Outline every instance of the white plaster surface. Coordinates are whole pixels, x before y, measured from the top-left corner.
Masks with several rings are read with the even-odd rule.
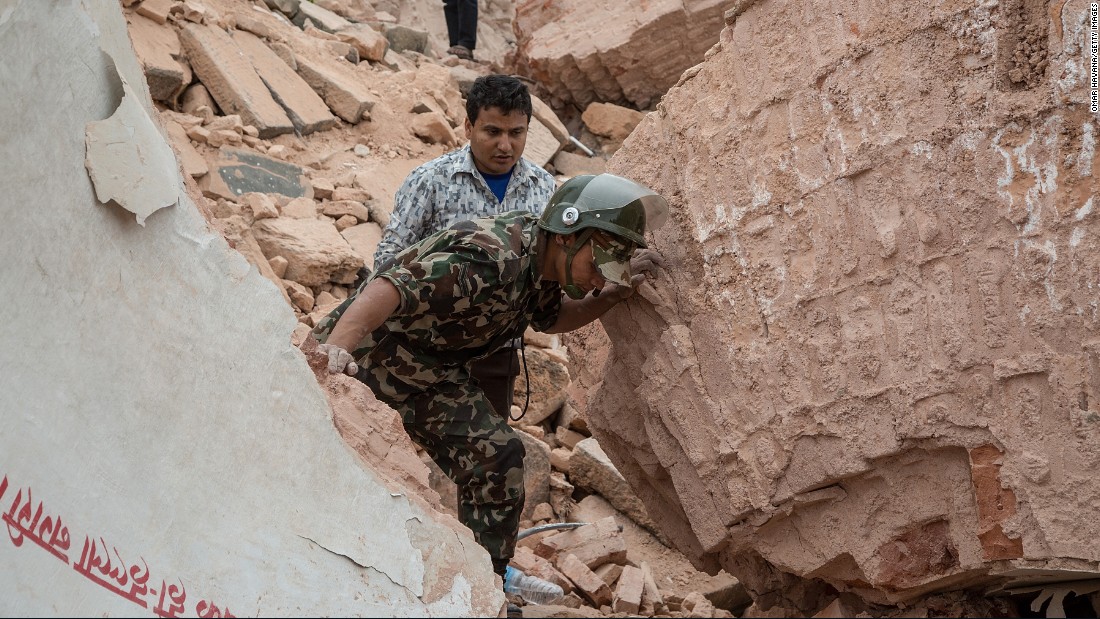
[[[205,224],[177,174],[170,189],[181,197],[179,205],[151,213],[143,226],[117,205],[99,203],[85,167],[85,126],[112,116],[123,99],[123,78],[150,115],[149,96],[116,0],[5,1],[0,7],[0,149],[0,289],[4,294],[0,363],[0,554],[0,616],[148,616],[182,593],[180,616],[195,616],[215,606],[236,616],[494,616],[503,602],[483,549],[365,469],[335,431],[324,395],[289,335],[296,322],[277,290]]]

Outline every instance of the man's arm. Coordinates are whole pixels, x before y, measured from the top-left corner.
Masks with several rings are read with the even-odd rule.
[[[389,222],[383,231],[382,239],[378,243],[374,257],[375,269],[386,260],[430,234],[429,226],[434,198],[431,187],[427,183],[421,182],[421,178],[414,171],[396,192],[394,206]]]
[[[334,326],[325,343],[317,348],[329,356],[329,372],[354,374],[358,369],[349,351],[353,351],[365,337],[383,324],[400,306],[400,294],[395,286],[389,280],[380,277],[372,281],[363,289]]]

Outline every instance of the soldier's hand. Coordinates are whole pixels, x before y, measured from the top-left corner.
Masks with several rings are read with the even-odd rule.
[[[334,345],[326,344],[319,344],[317,350],[328,357],[328,370],[330,374],[343,373],[352,376],[357,373],[358,367],[350,353],[344,349]]]
[[[663,257],[654,249],[637,249],[630,262],[632,275],[630,285],[609,284],[601,291],[601,295],[607,294],[612,296],[618,301],[622,301],[632,296],[637,288],[648,278],[655,278],[659,267],[663,268],[665,264]]]
[[[635,277],[632,277],[631,286],[636,287],[643,280],[635,281],[636,275],[640,274],[649,277],[656,277],[658,267],[665,268],[665,262],[660,253],[653,249],[636,249],[630,263],[631,272]]]

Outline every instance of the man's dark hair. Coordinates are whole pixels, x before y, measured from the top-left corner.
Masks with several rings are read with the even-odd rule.
[[[495,74],[477,78],[472,85],[467,96],[466,105],[467,116],[472,124],[476,123],[480,110],[494,106],[500,109],[502,113],[507,114],[515,110],[519,110],[525,113],[529,122],[532,115],[532,108],[531,97],[527,87],[523,82],[513,76]]]

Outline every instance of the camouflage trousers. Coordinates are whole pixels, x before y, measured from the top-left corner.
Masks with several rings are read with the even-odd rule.
[[[392,398],[393,384],[384,389],[379,382],[395,380],[387,373],[376,367],[361,369],[356,377],[370,387],[377,397],[400,413],[406,431],[412,439],[422,446],[446,475],[457,484],[459,520],[472,531],[478,543],[489,552],[496,572],[502,575],[514,553],[520,518],[525,499],[523,461],[526,449],[516,433],[496,411],[474,379],[460,384],[445,382],[409,394],[403,399]]]

